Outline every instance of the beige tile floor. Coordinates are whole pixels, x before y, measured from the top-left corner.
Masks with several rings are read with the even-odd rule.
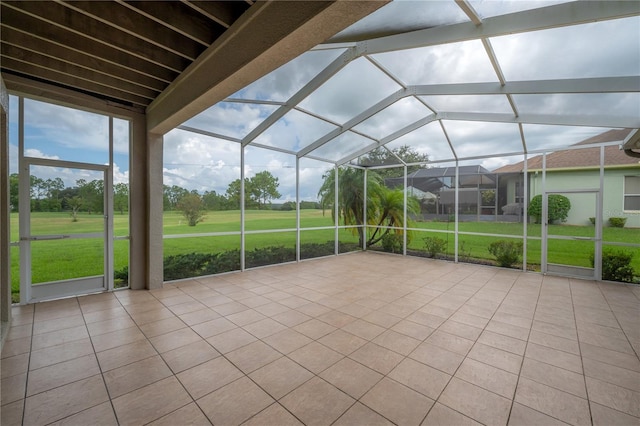
[[[539,275],[502,269],[372,253],[360,253],[176,283],[154,291],[126,291],[81,297],[14,308],[14,323],[2,353],[1,425],[144,425],[212,424],[217,425],[362,425],[583,424],[606,425],[640,424],[640,288]]]

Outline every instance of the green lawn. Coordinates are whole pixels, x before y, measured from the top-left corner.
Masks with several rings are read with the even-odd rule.
[[[76,277],[103,274],[102,241],[98,239],[40,241],[32,243],[33,257],[32,273],[34,283],[51,281]],[[466,256],[481,259],[492,259],[486,248],[494,240],[522,235],[523,225],[518,223],[462,222],[459,226],[459,242],[464,245],[460,250],[461,260]],[[240,231],[240,211],[226,211],[222,212],[208,212],[203,222],[194,227],[189,227],[179,212],[165,212],[163,228],[165,235],[176,235]],[[32,213],[32,233],[40,235],[98,232],[102,228],[103,220],[101,215],[80,214],[78,222],[72,222],[68,213]],[[164,256],[195,252],[213,253],[240,248],[240,235],[227,235],[210,237],[165,238],[164,243]],[[593,248],[593,243],[579,240],[549,240],[549,258],[551,262],[589,267],[589,255]],[[247,211],[245,226],[246,231],[262,230],[291,229],[296,228],[296,216],[294,211]],[[413,231],[409,250],[424,250],[424,238],[430,236],[444,239],[447,243],[447,254],[454,254],[454,223],[440,222],[418,222],[413,225],[421,231]],[[247,250],[270,246],[295,246],[296,231],[247,234],[245,241]],[[640,243],[640,228],[616,228],[604,227],[602,239],[606,242]],[[301,210],[301,227],[306,228],[332,226],[331,213],[318,210]],[[548,233],[558,235],[592,236],[595,228],[589,226],[551,225]],[[323,243],[334,240],[334,229],[322,230],[301,230],[301,243]],[[128,265],[128,240],[119,240],[114,243],[114,257],[115,269],[119,270]],[[540,263],[541,240],[529,239],[526,246],[528,263],[534,267]],[[18,247],[12,247],[12,292],[19,292],[19,256]],[[113,218],[116,236],[128,236],[128,216],[116,214]],[[358,239],[347,230],[339,230],[340,242],[355,243]],[[11,214],[12,241],[18,241],[18,214]],[[634,253],[633,268],[640,273],[640,248],[624,248]],[[529,224],[528,235],[532,237],[540,237],[540,225]],[[501,234],[506,237],[490,237],[475,235],[464,235],[465,232]]]

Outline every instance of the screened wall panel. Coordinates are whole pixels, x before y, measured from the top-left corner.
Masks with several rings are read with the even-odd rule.
[[[273,229],[296,229],[296,219],[295,208],[291,210],[282,210],[283,204],[287,202],[295,205],[296,171],[296,160],[294,156],[261,148],[247,147],[245,151],[245,183],[244,187],[245,207],[245,229],[250,230]]]
[[[325,230],[309,230],[300,232],[300,259],[307,259],[332,255],[335,254],[335,229],[327,229]]]
[[[296,232],[268,232],[270,233],[252,234],[245,234],[245,268],[252,268],[274,264],[296,261],[296,251],[297,237]]]

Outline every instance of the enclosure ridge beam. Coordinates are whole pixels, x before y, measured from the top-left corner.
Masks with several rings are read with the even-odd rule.
[[[552,114],[522,114],[516,118],[513,114],[495,113],[485,113],[451,112],[443,111],[436,114],[438,120],[471,121],[534,124],[596,127],[617,128],[636,128],[640,127],[640,117],[628,116],[613,116],[591,115],[587,116],[583,115],[563,115],[563,116]]]
[[[194,133],[206,136],[238,143],[242,143],[240,139],[217,133],[211,132],[201,129],[184,125],[182,125],[175,128],[177,129]]]
[[[480,25],[482,24],[482,20],[477,12],[470,3],[466,0],[455,0],[455,2],[476,26]]]
[[[571,2],[488,18],[482,21],[482,25],[477,25],[473,22],[467,22],[388,36],[367,41],[367,54],[373,54],[408,49],[432,46],[499,36],[507,35],[553,28],[621,18],[640,15],[640,8],[636,1],[595,1]]]
[[[488,83],[468,83],[421,85],[410,86],[417,96],[436,95],[490,95],[499,94],[503,95],[510,94],[558,94],[587,93],[631,93],[640,91],[640,76],[623,76],[621,77],[604,77],[521,81],[506,81],[503,86],[500,82]]]

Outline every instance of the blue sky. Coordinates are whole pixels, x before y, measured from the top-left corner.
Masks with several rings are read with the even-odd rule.
[[[31,157],[105,165],[109,162],[108,140],[109,142],[108,116],[101,115],[29,99],[25,99],[25,155]],[[128,182],[129,161],[128,156],[128,121],[114,118],[114,183]],[[17,121],[18,109],[17,97],[10,96],[10,173],[16,173],[18,169],[18,125]],[[61,168],[52,169],[34,167],[33,174],[44,179],[60,176],[67,186],[74,186],[77,179],[93,176],[75,169]]]

